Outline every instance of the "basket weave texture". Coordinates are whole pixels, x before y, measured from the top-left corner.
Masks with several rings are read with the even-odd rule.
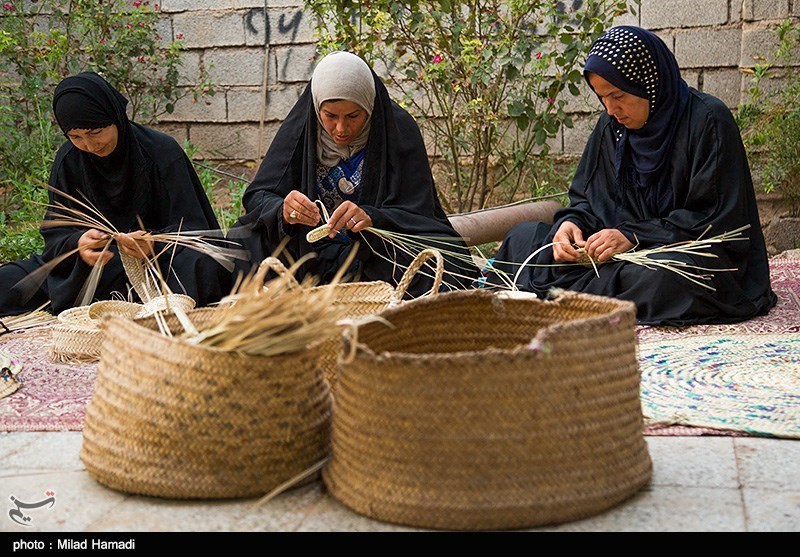
[[[312,354],[305,352],[271,357],[253,356],[193,345],[177,337],[166,337],[157,331],[155,318],[128,320],[112,317],[103,320],[104,340],[94,392],[86,412],[80,456],[91,476],[107,487],[129,493],[174,498],[231,498],[261,496],[328,457],[330,437],[330,393]],[[214,309],[206,308],[186,314],[200,330],[213,320]],[[166,317],[171,329],[181,330],[175,315]]]
[[[149,316],[158,311],[177,308],[187,311],[194,308],[195,302],[191,297],[179,294],[169,294],[152,299],[145,304],[114,300],[99,301],[87,306],[79,306],[67,309],[58,314],[57,321],[52,328],[52,342],[50,352],[51,360],[65,362],[94,362],[100,358],[103,336],[100,323],[105,315],[114,315],[130,319]]]
[[[586,518],[621,503],[649,482],[653,467],[643,436],[635,330],[635,306],[629,302],[568,292],[553,301],[505,296],[477,289],[411,301],[377,314],[393,326],[377,321],[358,323],[344,335],[346,351],[354,347],[353,356],[341,360],[339,383],[334,401],[331,460],[323,470],[323,481],[333,497],[360,514],[384,521],[427,528],[470,530],[522,528]]]
[[[384,281],[345,282],[314,287],[313,290],[326,289],[334,289],[332,303],[343,310],[343,319],[355,319],[375,314],[387,308],[401,303],[412,281],[428,260],[435,259],[434,281],[431,290],[424,296],[432,296],[437,294],[441,286],[444,270],[444,261],[440,252],[432,249],[424,249],[416,256],[404,273],[396,288]],[[324,374],[332,389],[336,388],[337,365],[342,345],[341,330],[315,345]],[[264,260],[260,265],[268,267],[281,275],[285,275],[289,272],[279,259],[271,257]]]

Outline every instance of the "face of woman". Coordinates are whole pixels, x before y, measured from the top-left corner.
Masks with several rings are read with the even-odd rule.
[[[118,129],[115,124],[111,124],[103,128],[91,129],[76,129],[70,130],[67,134],[68,139],[80,150],[93,154],[99,157],[105,157],[111,154],[116,148],[118,141]]]
[[[369,116],[367,112],[357,104],[351,101],[343,100],[324,101],[320,108],[320,117],[323,127],[334,140],[337,145],[346,146],[356,139],[366,123]]]
[[[594,91],[600,99],[609,115],[613,117],[623,126],[631,130],[638,130],[645,125],[649,116],[649,101],[621,90],[597,74],[589,74],[589,81]]]

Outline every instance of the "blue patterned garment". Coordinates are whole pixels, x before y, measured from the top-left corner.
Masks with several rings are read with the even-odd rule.
[[[316,181],[318,198],[322,201],[330,215],[342,202],[347,200],[357,202],[359,194],[359,187],[362,179],[363,165],[366,149],[362,149],[347,160],[341,160],[335,167],[328,167],[321,164],[317,164],[317,177]]]

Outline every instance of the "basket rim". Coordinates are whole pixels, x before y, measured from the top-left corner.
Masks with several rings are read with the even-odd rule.
[[[362,342],[358,342],[358,330],[362,327],[381,325],[374,320],[353,320],[352,326],[342,331],[345,344],[344,353],[352,350],[353,335],[355,329],[356,341],[355,352],[364,357],[375,360],[388,357],[411,364],[423,358],[429,360],[473,358],[479,354],[483,357],[500,356],[505,357],[540,358],[544,355],[542,351],[529,349],[533,345],[543,345],[549,337],[578,326],[577,320],[555,323],[542,327],[527,343],[520,343],[508,348],[497,348],[493,347],[455,352],[410,352],[401,350],[376,352]],[[609,311],[595,316],[580,319],[580,325],[597,326],[632,313],[635,321],[635,303],[623,300],[570,291],[566,291],[553,300],[544,300],[536,298],[513,299],[514,303],[545,304],[555,304],[571,297],[576,297],[609,304]],[[444,292],[431,297],[423,297],[390,307],[377,314],[383,319],[390,320],[393,315],[414,310],[427,304],[438,304],[454,298],[480,297],[487,299],[498,296],[501,292],[473,290]]]

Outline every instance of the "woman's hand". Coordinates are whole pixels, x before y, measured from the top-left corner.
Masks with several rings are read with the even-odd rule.
[[[112,252],[103,250],[110,238],[108,234],[95,229],[89,229],[78,239],[79,256],[86,264],[93,267],[99,263],[105,264],[109,262],[113,256]]]
[[[309,226],[315,226],[320,222],[321,218],[320,211],[316,204],[298,190],[293,190],[284,198],[283,211],[283,221],[287,224],[301,224]]]
[[[555,261],[560,262],[574,262],[579,259],[580,253],[576,247],[584,247],[585,243],[582,231],[575,223],[568,221],[564,221],[560,226],[553,239],[553,256]]]
[[[344,229],[348,229],[354,232],[359,232],[372,226],[372,221],[370,216],[362,209],[357,205],[351,201],[345,201],[337,207],[331,216],[327,224],[331,227],[331,232],[328,237],[332,238],[336,236],[337,231]]]
[[[589,236],[586,241],[584,248],[585,252],[594,260],[601,262],[607,261],[612,257],[617,254],[623,253],[633,248],[634,244],[629,241],[618,229],[603,229]]]
[[[153,255],[153,240],[148,237],[150,233],[140,230],[125,234],[118,234],[115,238],[119,247],[120,251],[128,255],[137,259],[143,259]]]

